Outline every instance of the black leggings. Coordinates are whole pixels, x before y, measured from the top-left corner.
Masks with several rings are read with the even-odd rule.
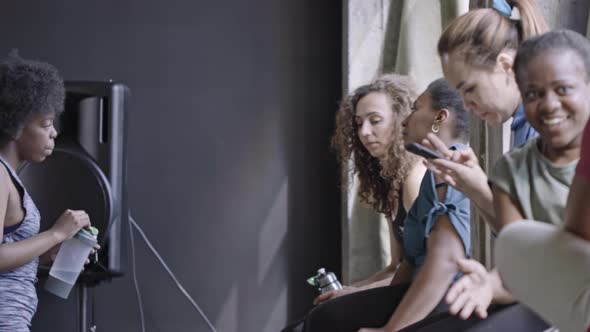
[[[530,332],[540,332],[544,331],[550,327],[547,323],[536,314],[525,306],[517,303],[506,305],[492,305],[488,310],[488,317],[482,320],[473,313],[468,320],[463,320],[456,316],[452,315],[447,312],[432,315],[402,330],[404,332],[414,331],[421,332],[458,331],[481,332],[495,331],[502,332],[507,331]]]
[[[331,300],[315,307],[305,318],[286,327],[283,332],[303,331],[308,332],[356,332],[363,327],[381,327],[387,323],[409,287],[409,283],[403,285],[389,286],[376,288],[354,293]],[[404,332],[465,331],[475,332],[492,331],[507,331],[540,332],[548,328],[547,324],[535,314],[522,305],[517,304],[501,306],[492,306],[488,311],[488,319],[482,320],[473,315],[467,320],[463,320],[448,313],[448,307],[442,302],[424,319],[403,329]]]
[[[409,284],[400,285],[375,288],[350,294],[346,296],[339,297],[315,307],[308,315],[305,321],[305,332],[329,331],[340,332],[356,332],[363,327],[380,327],[386,324],[409,287]]]
[[[302,331],[309,332],[324,332],[328,331],[332,332],[356,332],[363,327],[380,327],[386,324],[405,294],[409,287],[409,283],[400,285],[381,287],[359,292],[336,298],[321,304],[313,308],[305,318],[291,324],[282,331],[285,332],[298,332]],[[440,309],[436,308],[434,312],[445,313],[448,307],[439,305]]]

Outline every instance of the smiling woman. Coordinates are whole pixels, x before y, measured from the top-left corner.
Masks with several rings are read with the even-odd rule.
[[[576,231],[571,225],[587,222],[587,215],[579,215],[580,203],[587,206],[587,197],[577,197],[580,183],[584,183],[585,179],[576,176],[576,168],[581,151],[584,128],[590,116],[590,44],[584,36],[569,30],[557,30],[525,42],[519,50],[515,64],[516,76],[523,95],[527,119],[541,133],[539,138],[504,156],[498,163],[492,178],[497,216],[506,227],[501,232],[496,250],[498,263],[502,279],[517,298],[531,307],[563,331],[584,331],[590,326],[588,283],[588,244],[561,231],[565,209],[566,228]],[[500,278],[496,273],[485,279],[500,282]],[[530,275],[544,275],[538,280],[531,280]],[[567,203],[568,192],[573,195]],[[548,287],[559,283],[562,287]],[[522,219],[537,220],[523,222]]]
[[[524,48],[520,51],[518,61],[515,65],[515,69],[518,73],[517,80],[521,88],[527,119],[543,138],[542,152],[555,164],[560,164],[560,152],[580,145],[581,135],[579,135],[586,123],[588,114],[577,110],[584,109],[588,103],[586,86],[588,78],[581,75],[590,64],[588,48],[581,47],[568,49],[550,48],[545,52],[537,55],[533,50]],[[558,37],[574,40],[580,39],[580,35],[575,35],[569,31],[565,31],[553,39],[545,38],[551,42],[557,43]],[[560,41],[563,45],[566,41]]]

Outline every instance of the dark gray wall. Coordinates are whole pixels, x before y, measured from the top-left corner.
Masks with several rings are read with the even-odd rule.
[[[19,47],[21,55],[50,62],[60,69],[65,79],[90,80],[113,79],[127,84],[132,92],[129,114],[128,192],[132,213],[188,290],[220,331],[277,331],[288,320],[305,312],[315,292],[303,282],[321,266],[340,271],[340,215],[337,166],[328,144],[333,128],[333,116],[341,90],[341,1],[289,0],[109,1],[60,1],[5,2],[0,13],[0,52],[7,52],[12,47]],[[143,243],[137,238],[139,280],[145,304],[148,331],[207,331],[204,322],[179,293]],[[92,312],[99,331],[139,331],[139,315],[130,275],[95,288]],[[77,314],[74,293],[67,302],[42,293],[33,331],[75,331]]]

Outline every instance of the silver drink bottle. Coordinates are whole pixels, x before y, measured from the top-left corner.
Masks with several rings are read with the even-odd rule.
[[[307,281],[310,285],[317,287],[320,293],[323,293],[329,291],[342,289],[342,286],[335,276],[333,272],[326,272],[324,268],[320,268],[315,276],[310,277]]]

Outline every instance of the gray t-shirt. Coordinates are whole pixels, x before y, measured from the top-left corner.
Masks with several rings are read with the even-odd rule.
[[[521,206],[525,218],[559,225],[562,223],[564,210],[578,160],[566,165],[554,165],[541,153],[538,147],[540,138],[534,138],[522,146],[514,149],[503,156],[497,162],[489,179],[492,184],[505,192]]]

